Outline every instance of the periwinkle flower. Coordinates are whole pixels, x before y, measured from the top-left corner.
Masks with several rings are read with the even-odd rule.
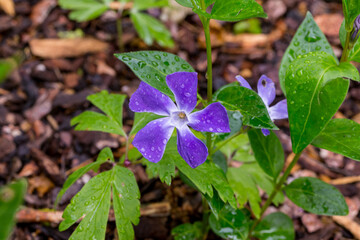
[[[274,100],[276,95],[275,90],[275,85],[272,80],[265,75],[262,75],[258,81],[257,87],[258,93],[259,97],[260,96],[264,103],[268,111],[270,117],[272,121],[280,119],[284,119],[288,118],[287,103],[286,99],[285,99],[270,107],[270,105]],[[244,78],[240,76],[236,76],[236,78],[242,87],[245,87],[252,90],[251,86],[249,84]],[[268,136],[271,132],[267,129],[262,129],[262,133],[266,136]]]
[[[354,27],[352,35],[352,40],[355,41],[357,40],[358,35],[360,28],[360,14],[359,17],[358,15],[356,19],[355,19],[353,27]]]
[[[192,133],[189,127],[197,131],[221,133],[230,132],[229,121],[226,110],[220,103],[216,102],[209,105],[203,110],[191,113],[195,108],[197,101],[197,73],[183,72],[177,72],[166,76],[166,83],[175,96],[176,104],[169,97],[158,90],[143,82],[141,82],[139,87],[130,99],[130,109],[135,112],[151,112],[164,117],[150,122],[142,129],[137,133],[133,141],[133,145],[142,153],[145,158],[152,162],[157,162],[162,159],[167,143],[176,127],[177,132],[177,145],[178,151],[182,158],[193,168],[195,168],[206,161],[208,154],[208,150],[205,144]]]

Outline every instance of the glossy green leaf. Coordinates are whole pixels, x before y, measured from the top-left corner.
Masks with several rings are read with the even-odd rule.
[[[251,162],[255,161],[255,160],[248,137],[246,134],[241,134],[230,141],[219,150],[227,157],[228,161],[233,160],[239,161],[242,162]]]
[[[248,234],[251,222],[248,213],[245,212],[245,210],[234,209],[230,206],[227,205],[220,211],[218,220],[213,214],[210,215],[209,222],[212,231],[222,238],[232,240],[243,240],[247,239]]]
[[[166,6],[168,6],[168,0],[134,0],[134,3],[132,11],[139,11],[152,8],[158,8]]]
[[[217,191],[220,197],[223,202],[228,203],[235,208],[236,206],[236,201],[234,195],[234,193],[227,180],[225,174],[222,169],[213,163],[209,161],[207,161],[201,165],[196,168],[192,168],[178,155],[179,157],[175,158],[175,163],[178,168],[196,187],[201,193],[210,197],[214,197],[213,188]]]
[[[322,32],[314,20],[310,12],[308,12],[305,19],[300,26],[283,56],[280,67],[279,74],[279,78],[281,87],[283,92],[287,95],[285,87],[285,79],[288,68],[291,63],[296,60],[297,56],[317,51],[324,51],[332,56],[337,60],[331,46]]]
[[[67,229],[82,217],[84,217],[69,239],[104,239],[105,235],[111,201],[111,196],[113,196],[113,205],[117,229],[120,239],[134,239],[134,232],[132,228],[132,224],[138,224],[140,213],[140,204],[139,199],[140,195],[134,175],[130,170],[119,166],[114,166],[113,169],[99,174],[91,179],[73,198],[65,210],[63,214],[64,221],[62,221],[59,227],[61,232]]]
[[[349,55],[349,61],[353,61],[360,62],[360,36],[355,43],[352,49],[350,50]]]
[[[216,134],[215,144],[217,142],[219,142],[225,140],[237,133],[242,129],[242,114],[238,111],[231,111],[227,110],[228,117],[229,119],[229,123],[231,131],[230,133],[220,133]]]
[[[248,132],[249,139],[256,159],[259,165],[264,171],[266,173],[272,177],[275,182],[284,165],[284,151],[282,147],[281,143],[276,134],[271,131],[269,136],[264,136],[260,129],[253,129]]]
[[[127,136],[123,129],[122,118],[122,114],[123,104],[126,98],[126,95],[116,94],[109,94],[105,91],[101,92],[88,96],[88,100],[103,111],[106,115],[99,113],[90,111],[86,111],[75,117],[71,121],[72,126],[76,125],[74,130],[85,131],[98,131],[112,133]]]
[[[166,76],[172,73],[181,71],[194,72],[194,69],[186,61],[175,55],[170,53],[155,51],[140,51],[138,52],[132,52],[116,54],[115,55],[118,59],[122,61],[143,81],[167,95],[173,97],[173,94],[168,87],[166,83]]]
[[[359,80],[359,74],[356,68],[349,63],[342,63],[338,65],[336,60],[330,55],[324,52],[316,52],[300,56],[290,65],[286,75],[286,87],[289,117],[292,145],[294,153],[299,153],[308,145],[312,142],[315,137],[321,132],[341,105],[345,98],[349,87],[349,79]]]
[[[341,25],[339,32],[339,36],[342,47],[344,48],[346,40],[346,37],[347,33],[345,27],[345,20],[344,20]]]
[[[148,45],[152,45],[154,40],[161,46],[166,47],[173,47],[174,43],[172,39],[171,34],[168,30],[164,25],[164,24],[155,18],[147,14],[139,12],[131,12],[130,17],[141,39]]]
[[[5,240],[9,239],[10,235],[15,224],[15,215],[18,209],[22,203],[25,195],[26,194],[27,184],[25,180],[20,180],[5,186],[0,187],[0,224],[1,228],[0,235],[0,240]]]
[[[217,191],[215,190],[214,189],[214,193],[212,197],[211,197],[207,195],[203,195],[207,201],[210,208],[215,217],[218,219],[219,214],[221,210],[222,210],[225,205],[225,204],[221,199]]]
[[[340,192],[334,187],[318,179],[309,177],[302,177],[304,178],[299,178],[293,181],[287,186],[285,187],[285,191],[288,198],[297,205],[305,210],[315,214],[322,215],[347,215],[349,211],[346,203],[344,198]]]
[[[229,168],[227,173],[227,177],[230,185],[235,193],[237,200],[238,204],[242,207],[245,203],[249,202],[252,210],[255,216],[260,217],[260,209],[261,197],[258,189],[258,185],[262,189],[269,195],[270,195],[273,189],[273,182],[271,178],[259,167],[257,163],[247,163],[238,168]],[[282,202],[284,198],[281,192],[275,198],[273,202],[277,205],[278,203]]]
[[[226,157],[221,151],[219,151],[215,152],[212,156],[212,159],[214,163],[222,169],[224,173],[226,173],[228,168],[228,163]]]
[[[326,149],[333,152],[341,154],[349,158],[360,161],[360,124],[348,119],[332,119],[327,125],[321,133],[316,137],[312,143],[315,146],[321,148]]]
[[[105,1],[97,0],[79,0],[75,1],[71,0],[59,0],[59,4],[61,8],[67,9],[72,11],[69,16],[71,20],[75,20],[81,22],[90,20],[94,19],[98,17],[105,12],[109,8]]]
[[[115,216],[116,226],[119,238],[120,239],[134,239],[134,232],[132,224],[136,225],[139,223],[140,213],[140,192],[133,172],[126,168],[118,166],[115,166],[112,171],[113,177],[112,187],[113,193],[113,205]]]
[[[178,153],[177,147],[176,140],[175,138],[171,138],[167,144],[163,157],[159,162],[155,163],[149,161],[145,159],[143,159],[143,163],[147,166],[146,171],[149,177],[152,178],[159,176],[160,180],[165,183],[169,185],[171,184],[172,179],[175,175],[175,164],[174,159],[180,157]]]
[[[163,117],[152,113],[144,112],[135,112],[134,121],[131,132],[128,134],[131,136],[135,135],[135,134],[143,128],[150,122],[156,119]]]
[[[185,7],[194,8],[192,1],[193,0],[175,0],[176,2]],[[214,0],[204,0],[206,8],[208,7],[216,1]],[[201,9],[201,4],[200,0],[194,0],[195,4],[196,4],[195,8],[200,9]]]
[[[281,212],[276,212],[268,215],[264,217],[261,221],[256,227],[252,235],[257,238],[263,240],[295,240],[295,233],[293,223],[290,217]]]
[[[171,233],[174,237],[174,240],[201,240],[201,238],[203,234],[203,227],[202,222],[194,222],[193,224],[189,223],[182,224],[172,229]]]
[[[260,97],[255,91],[239,86],[230,86],[228,87],[224,87],[220,92],[219,90],[216,96],[215,95],[217,101],[221,102],[228,110],[236,110],[240,111],[243,116],[243,124],[251,126],[255,128],[264,128],[277,130],[278,129],[275,124],[271,120],[266,107],[264,103]]]
[[[346,26],[346,30],[350,32],[353,28],[353,25],[355,20],[358,15],[360,15],[360,1],[358,0],[343,0],[343,10],[345,18]]]
[[[64,184],[62,188],[58,194],[55,202],[54,205],[56,207],[64,194],[76,181],[89,171],[92,170],[97,171],[100,166],[100,165],[109,160],[113,162],[114,162],[114,158],[111,149],[107,147],[108,148],[105,148],[100,152],[96,161],[81,168],[72,173],[67,179]]]
[[[243,1],[235,0],[216,0],[211,12],[211,18],[224,21],[239,21],[251,18],[258,17],[266,18],[267,16],[263,9],[261,5],[254,0],[241,0]]]

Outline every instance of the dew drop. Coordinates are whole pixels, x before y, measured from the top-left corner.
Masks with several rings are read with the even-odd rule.
[[[188,65],[186,64],[182,64],[181,67],[183,69],[188,69]]]
[[[123,56],[122,59],[124,61],[129,61],[133,58],[127,56]]]
[[[295,41],[294,44],[294,46],[299,46],[301,44],[297,41]]]
[[[171,65],[170,64],[168,61],[166,61],[163,63],[167,66]]]
[[[147,64],[143,61],[139,61],[138,64],[138,65],[140,68],[144,68]]]
[[[307,33],[305,37],[305,40],[308,42],[316,42],[320,40],[322,38],[316,34],[313,29],[310,29]]]
[[[155,58],[159,60],[161,60],[161,56],[159,55],[154,55]]]

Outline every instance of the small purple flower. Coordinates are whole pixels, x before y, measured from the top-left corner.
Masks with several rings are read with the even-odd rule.
[[[274,100],[276,95],[275,92],[275,85],[272,80],[265,75],[262,75],[259,80],[257,86],[258,94],[266,105],[269,115],[272,121],[279,119],[284,119],[288,118],[287,103],[286,99],[283,100],[271,107],[269,107],[270,105]],[[249,84],[244,78],[240,76],[236,76],[236,78],[242,87],[244,87],[252,90],[251,86]],[[267,129],[262,129],[262,133],[266,136],[270,135],[270,131]]]
[[[133,145],[140,151],[145,158],[152,162],[157,162],[162,159],[167,143],[176,127],[177,131],[177,143],[178,151],[182,158],[193,168],[195,168],[206,161],[208,154],[208,150],[205,144],[192,133],[189,127],[197,131],[223,133],[230,132],[229,121],[226,110],[220,103],[216,102],[209,105],[203,110],[191,113],[195,108],[197,101],[197,73],[183,72],[178,72],[166,76],[166,83],[175,96],[176,104],[166,95],[156,89],[145,83],[141,82],[139,87],[130,99],[130,109],[135,112],[151,112],[165,117],[150,122],[142,129],[137,133],[133,141]]]
[[[356,19],[355,19],[353,27],[354,27],[353,33],[352,36],[352,40],[355,41],[357,39],[360,28],[360,14],[359,17],[358,15]]]

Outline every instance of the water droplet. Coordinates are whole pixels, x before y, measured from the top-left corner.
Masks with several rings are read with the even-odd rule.
[[[163,53],[163,57],[164,55],[165,57],[168,56],[168,53]]]
[[[151,147],[151,151],[154,151],[156,149],[153,147]]]
[[[316,42],[320,40],[322,38],[316,34],[313,29],[310,29],[307,33],[305,37],[305,40],[309,42]]]
[[[183,69],[188,69],[189,68],[187,64],[182,64],[181,67]]]
[[[143,61],[139,61],[138,64],[138,65],[140,68],[144,68],[147,64]]]
[[[319,51],[320,49],[321,51],[321,46],[316,46],[315,50]]]
[[[122,59],[124,61],[129,61],[133,58],[127,56],[123,56]]]
[[[155,67],[159,66],[158,65],[158,63],[154,61],[152,61],[151,64]]]
[[[85,206],[87,206],[91,203],[88,201],[87,201],[85,202]]]
[[[175,55],[175,59],[174,57],[175,61],[179,62],[180,61],[180,57],[176,56]]]
[[[294,46],[299,46],[301,44],[297,41],[295,41],[294,44]]]
[[[168,61],[166,61],[163,63],[167,66],[171,65],[170,64]]]
[[[294,104],[294,101],[291,101],[290,104]]]
[[[159,60],[161,60],[161,56],[159,55],[154,55],[155,58]]]
[[[144,57],[147,57],[149,55],[147,53],[141,52],[140,55]]]

